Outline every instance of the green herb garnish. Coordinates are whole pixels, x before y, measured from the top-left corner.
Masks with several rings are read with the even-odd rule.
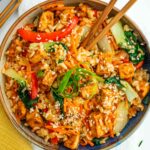
[[[148,95],[147,98],[146,96],[142,102],[144,103],[142,104],[148,105],[150,101],[150,99]]]
[[[19,86],[18,93],[19,97],[22,101],[26,107],[26,108],[30,109],[28,108],[34,107],[34,103],[35,105],[38,101],[38,98],[34,99],[31,100],[30,94],[27,88],[26,84],[26,80],[19,74],[14,69],[10,68],[11,69],[7,69],[4,73],[6,75],[9,77],[10,77],[15,80],[18,84]]]
[[[52,93],[55,100],[56,101],[58,101],[60,105],[60,109],[62,114],[64,113],[63,108],[64,102],[64,98],[58,94],[56,90],[54,89],[52,89]]]
[[[144,47],[140,45],[138,40],[136,36],[133,31],[125,31],[124,34],[125,32],[126,40],[127,44],[126,45],[122,45],[122,49],[123,47],[127,52],[129,55],[130,59],[134,64],[138,64],[140,62],[144,60],[145,55],[144,51]]]
[[[107,79],[106,78],[105,83],[109,84],[112,83],[116,84],[118,88],[122,89],[126,95],[129,102],[132,102],[135,98],[139,98],[138,94],[137,93],[127,81],[121,80],[117,77],[111,77]]]
[[[88,76],[92,81],[93,82],[104,82],[104,79],[92,72],[82,68],[76,68],[71,70],[70,70],[67,72],[65,74],[62,79],[58,88],[57,93],[63,97],[70,98],[71,98],[78,95],[80,87],[83,86],[83,83],[78,82],[82,80],[82,79],[86,79]],[[88,82],[87,79],[86,82]],[[86,84],[85,82],[84,84]]]
[[[48,43],[44,43],[44,49],[48,52],[55,52],[56,50],[54,46],[56,45],[60,45],[65,49],[63,50],[68,51],[68,48],[64,43],[60,42],[50,42]]]
[[[123,88],[124,87],[121,83],[119,77],[109,77],[111,78],[107,78],[105,81],[105,83],[110,84],[108,83],[113,83],[117,85],[118,88]]]
[[[26,107],[26,108],[31,109],[29,108],[34,107],[34,105],[38,102],[38,98],[32,99],[30,97],[29,91],[27,89],[26,84],[22,83],[24,84],[19,84],[19,86],[18,93],[19,97],[22,101]]]
[[[37,73],[37,77],[40,78],[44,76],[44,70],[39,70]]]
[[[142,139],[138,145],[139,148],[142,144],[143,142],[143,141]]]
[[[104,138],[93,138],[92,142],[96,145],[100,145],[101,144],[101,140]]]

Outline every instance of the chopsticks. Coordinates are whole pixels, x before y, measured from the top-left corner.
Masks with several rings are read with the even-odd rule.
[[[0,15],[0,27],[2,27],[2,26],[13,13],[19,6],[22,0],[17,0],[17,3],[16,0],[11,0],[10,2]]]
[[[98,19],[98,21],[96,21],[96,22],[92,27],[92,28],[87,36],[82,43],[81,46],[84,47],[86,46],[88,42],[92,40],[92,36],[93,38],[96,32],[97,32],[99,27],[104,21],[107,17],[109,13],[110,13],[113,8],[115,3],[116,3],[117,0],[111,0],[107,7],[106,7]]]
[[[109,23],[110,24],[106,24],[108,25],[95,37],[93,36],[88,39],[93,39],[94,37],[94,40],[90,42],[90,41],[87,42],[91,44],[87,45],[86,45],[83,47],[87,49],[85,50],[90,50],[92,47],[93,49],[93,47],[99,40],[103,38],[113,25],[121,19],[125,13],[137,0],[129,0],[129,1],[120,11]],[[102,16],[105,18],[108,16]],[[112,7],[110,7],[108,8],[112,9]],[[105,12],[105,15],[108,15],[108,13],[106,14]],[[93,32],[92,30],[91,32]],[[109,11],[110,13],[110,10]]]
[[[6,12],[7,14],[8,9],[9,10],[16,0],[11,0],[9,4],[7,6],[2,12],[0,15],[0,19]]]

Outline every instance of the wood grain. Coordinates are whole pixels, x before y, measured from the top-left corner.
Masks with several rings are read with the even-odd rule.
[[[2,27],[2,26],[14,12],[19,6],[22,0],[18,0],[16,4],[14,6],[14,4],[16,0],[12,0],[9,4],[4,10],[1,15],[0,20],[0,27]]]
[[[108,7],[107,5],[106,7],[98,19],[92,27],[91,30],[87,36],[83,41],[81,45],[83,47],[87,46],[87,44],[88,44],[91,39],[92,41],[92,39],[97,31],[98,31],[99,26],[102,24],[109,14],[113,8],[115,3],[116,3],[117,0],[111,0],[109,4],[108,3]]]
[[[92,49],[95,44],[100,40],[103,38],[113,25],[121,19],[127,11],[137,0],[130,0],[121,10],[110,22],[102,31],[101,33],[100,31],[100,34],[96,36],[94,40],[89,44],[90,45],[85,48],[88,50]]]

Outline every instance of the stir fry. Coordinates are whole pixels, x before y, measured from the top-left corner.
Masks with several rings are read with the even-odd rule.
[[[81,4],[75,7],[67,7],[60,4],[53,5],[48,9],[44,11],[34,19],[32,23],[26,24],[18,30],[6,53],[6,61],[3,72],[6,77],[6,82],[5,84],[7,97],[9,98],[12,109],[19,123],[23,124],[34,132],[46,141],[55,144],[63,143],[68,148],[73,149],[77,149],[79,144],[83,146],[89,145],[92,146],[101,144],[101,141],[105,142],[107,138],[118,136],[132,117],[136,116],[137,112],[144,109],[142,101],[149,91],[149,76],[146,70],[142,68],[144,63],[145,53],[144,44],[138,40],[138,36],[133,29],[120,21],[115,24],[110,30],[91,50],[87,50],[81,46],[81,44],[89,32],[95,22],[102,12],[97,10],[85,4]],[[108,24],[111,18],[107,18],[99,28],[100,31]]]

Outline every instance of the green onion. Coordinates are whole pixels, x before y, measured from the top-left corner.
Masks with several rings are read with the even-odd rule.
[[[66,73],[65,73],[64,77],[63,77],[61,82],[60,80],[60,84],[58,88],[57,93],[64,98],[66,97],[67,98],[71,98],[77,96],[79,94],[79,90],[83,83],[82,84],[78,81],[84,80],[87,78],[85,77],[90,77],[92,81],[97,82],[104,82],[104,79],[97,75],[95,73],[82,68],[75,68],[70,70]],[[84,83],[85,85],[88,81],[85,83]]]
[[[61,94],[63,97],[70,98],[74,97],[78,95],[80,86],[79,83],[80,77],[79,76],[75,74],[76,75],[72,75],[70,78],[68,83],[66,87],[66,91],[65,89],[64,92]],[[67,92],[67,89],[70,88],[72,89],[71,92]]]
[[[90,75],[96,79],[96,80],[100,82],[104,82],[104,79],[93,72],[90,71],[83,68],[77,68],[76,71],[83,74],[83,72],[86,76],[86,74]]]
[[[67,71],[63,78],[61,82],[60,81],[60,85],[58,89],[58,93],[63,93],[66,87],[71,76],[73,72],[73,70],[69,70],[68,73]]]

